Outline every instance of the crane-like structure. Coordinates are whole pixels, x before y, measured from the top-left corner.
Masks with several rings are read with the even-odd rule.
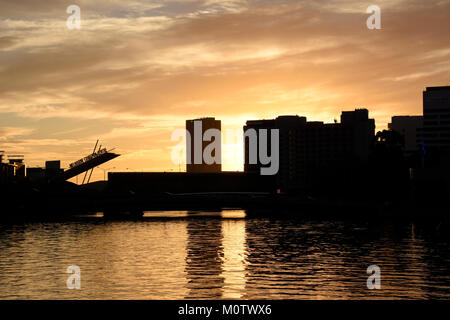
[[[62,174],[56,177],[56,179],[61,180],[67,180],[80,174],[84,172],[85,173],[82,184],[89,183],[94,168],[121,155],[111,152],[115,149],[108,150],[105,148],[101,149],[101,144],[97,150],[97,147],[99,140],[97,140],[92,153],[89,155],[70,164],[69,169],[65,170]]]

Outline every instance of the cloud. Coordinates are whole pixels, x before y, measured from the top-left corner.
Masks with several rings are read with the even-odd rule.
[[[0,140],[5,140],[12,137],[23,136],[31,133],[33,130],[29,128],[21,127],[0,127]]]
[[[172,127],[184,127],[184,119],[208,115],[227,120],[229,126],[240,127],[247,117],[258,118],[287,114],[307,115],[309,119],[331,121],[344,111],[365,105],[376,118],[379,129],[385,126],[391,116],[397,114],[417,114],[421,112],[421,93],[425,86],[448,84],[450,76],[450,39],[442,30],[450,30],[450,1],[435,0],[375,1],[382,9],[382,30],[366,29],[366,5],[354,0],[276,1],[252,0],[127,1],[79,1],[83,21],[81,30],[67,30],[65,23],[69,1],[48,0],[41,4],[31,0],[16,2],[0,1],[2,35],[0,39],[0,112],[12,112],[34,121],[45,119],[76,119],[81,122],[58,131],[65,132],[60,144],[71,143],[67,139],[74,137],[88,141],[101,134],[112,144],[125,146],[125,152],[135,152],[140,148],[160,151],[159,167],[171,156],[165,152]],[[102,124],[97,130],[85,124],[94,120]],[[44,140],[50,151],[52,142]],[[87,130],[76,130],[80,126]]]

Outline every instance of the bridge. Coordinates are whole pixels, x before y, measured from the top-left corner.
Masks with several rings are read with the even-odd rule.
[[[121,155],[115,153],[109,152],[105,150],[102,154],[97,154],[93,157],[87,160],[79,159],[84,161],[64,171],[61,176],[62,180],[67,180],[80,174],[84,172],[88,172],[96,167]]]
[[[101,149],[101,144],[97,151],[98,140],[97,139],[93,152],[89,155],[74,162],[69,165],[69,169],[65,170],[60,174],[56,176],[52,180],[60,181],[63,180],[67,180],[76,176],[82,173],[86,173],[83,179],[83,183],[84,183],[90,169],[90,173],[87,182],[88,183],[92,174],[93,169],[98,166],[121,155],[111,152],[113,149],[109,151],[105,148]]]

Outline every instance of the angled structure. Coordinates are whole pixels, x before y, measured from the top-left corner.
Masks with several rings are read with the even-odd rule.
[[[63,180],[67,180],[80,174],[88,171],[98,166],[119,156],[119,154],[113,153],[104,148],[98,151],[71,164],[69,169],[65,170],[60,176],[56,177]]]

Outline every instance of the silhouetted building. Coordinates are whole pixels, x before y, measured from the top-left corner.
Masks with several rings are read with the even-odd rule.
[[[28,167],[26,170],[26,175],[29,180],[33,182],[41,182],[45,181],[45,177],[46,171],[45,169],[40,167],[36,167],[32,168]]]
[[[260,143],[260,129],[279,129],[279,170],[276,178],[278,188],[284,191],[302,191],[324,183],[323,178],[332,179],[340,169],[342,174],[345,168],[355,161],[367,161],[375,131],[375,123],[373,119],[368,119],[368,109],[355,109],[357,110],[343,112],[341,116],[341,123],[308,122],[306,117],[292,116],[282,116],[269,120],[247,121],[244,132],[250,129],[255,129]],[[249,157],[250,149],[249,145],[250,139],[245,138],[245,157],[244,172],[257,173],[263,165],[258,160],[258,164],[249,164]],[[267,149],[270,150],[270,143]]]
[[[61,168],[60,165],[60,160],[50,160],[52,161],[47,161],[45,162],[45,166],[46,170],[59,170]]]
[[[3,182],[7,182],[11,180],[14,176],[14,172],[15,166],[8,163],[3,163],[0,165],[1,169],[1,181]]]
[[[19,178],[24,178],[25,176],[25,170],[24,157],[23,155],[8,155],[8,161],[11,166],[14,166],[14,177]]]
[[[172,172],[108,172],[108,184],[113,190],[140,193],[146,194],[171,192],[172,193],[218,192],[274,192],[274,176],[262,176],[258,174],[252,174],[241,172],[200,173]]]
[[[62,174],[64,170],[62,169],[61,168],[60,164],[60,160],[53,160],[51,161],[46,161],[45,164],[45,175],[47,179],[50,179],[59,175]]]
[[[221,121],[211,117],[206,118],[203,118],[191,120],[186,120],[186,129],[189,134],[186,138],[186,171],[189,173],[194,173],[221,172],[222,167],[221,164],[221,139],[219,134],[219,141],[217,141],[217,148],[210,154],[217,159],[216,163],[207,164],[203,156],[206,147],[215,141],[215,137],[211,137],[210,141],[204,135],[207,130],[214,129],[221,131]]]
[[[47,182],[54,178],[59,176],[63,174],[64,170],[60,168],[60,160],[54,160],[50,161],[45,161],[45,168],[39,167],[27,168],[26,173],[28,179],[33,182]]]
[[[427,87],[423,94],[424,133],[424,138],[425,148],[448,152],[450,151],[450,86],[441,86],[439,87]]]
[[[10,181],[14,176],[14,171],[15,167],[14,164],[4,163],[3,161],[4,151],[0,151],[0,183],[5,183]]]
[[[355,156],[360,160],[367,160],[369,155],[372,142],[375,135],[375,119],[369,119],[368,109],[356,109],[353,111],[343,111],[341,115],[341,127],[345,130],[349,130],[350,127],[352,132],[353,143],[351,143],[351,153]],[[334,124],[338,126],[340,124]],[[342,143],[348,143],[348,141]]]
[[[376,133],[372,153],[370,159],[370,183],[371,189],[370,193],[375,194],[377,199],[383,199],[383,201],[394,202],[408,197],[409,193],[409,186],[410,172],[409,168],[412,168],[406,159],[404,152],[404,138],[402,134],[394,130],[383,130]]]
[[[413,179],[414,193],[417,199],[417,202],[428,205],[445,205],[450,193],[450,168],[448,164],[450,163],[450,86],[440,86],[436,87],[427,87],[423,94],[423,112],[424,116],[423,133],[424,148],[423,146],[424,160],[423,168],[415,170]]]
[[[420,149],[423,141],[423,116],[393,116],[391,121],[392,122],[388,124],[388,128],[397,132],[403,136],[405,144],[404,147],[404,152],[408,155]]]
[[[244,127],[244,134],[250,130],[254,129],[256,134],[256,139],[253,143],[257,144],[255,150],[257,155],[259,155],[259,151],[258,146],[262,143],[266,143],[268,152],[270,153],[271,147],[270,130],[277,129],[277,123],[275,119],[269,120],[251,120],[247,121]],[[256,174],[260,174],[260,168],[264,166],[258,159],[255,163],[250,163],[250,138],[246,138],[244,135],[244,147],[245,151],[244,156],[244,172],[252,173]],[[267,134],[267,139],[264,141],[261,140],[260,130],[266,130]],[[300,117],[296,116],[292,116],[294,122],[295,120]]]

